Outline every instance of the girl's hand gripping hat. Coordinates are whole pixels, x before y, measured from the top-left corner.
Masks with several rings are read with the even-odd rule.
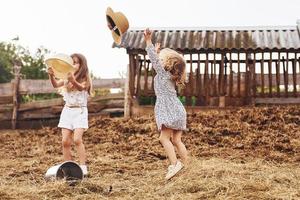
[[[55,54],[46,58],[45,61],[47,67],[52,67],[54,72],[55,77],[61,79],[67,79],[68,75],[69,72],[74,73],[76,70],[73,64],[73,60],[71,57],[71,56],[65,54],[59,53],[60,54]]]

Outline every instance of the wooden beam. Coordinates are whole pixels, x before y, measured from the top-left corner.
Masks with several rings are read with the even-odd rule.
[[[193,76],[192,61],[190,64],[190,70],[188,83],[186,88],[185,89],[186,105],[187,105],[191,106],[192,104],[193,88]],[[192,60],[192,54],[190,54],[190,60]]]
[[[292,68],[293,78],[293,89],[294,97],[297,97],[297,78],[296,74],[297,76],[296,71],[297,59],[297,55],[295,52],[295,58],[293,62]]]
[[[145,65],[144,78],[144,93],[147,94],[148,92],[148,77],[149,71],[148,73],[149,69],[149,63],[145,64],[147,63],[144,64],[148,66],[146,67]]]
[[[288,57],[288,53],[286,53],[287,56],[286,63],[283,56],[282,58],[283,66],[284,80],[285,96],[286,97],[288,97],[288,79],[287,81],[288,77],[288,59],[287,61]]]
[[[229,96],[232,97],[233,97],[233,70],[232,57],[232,53],[230,53],[230,71],[229,86]]]
[[[247,94],[250,92],[249,91],[249,89],[251,86],[251,84],[249,74],[250,73],[249,68],[249,63],[248,54],[247,52],[245,56],[246,56],[245,74],[244,85],[244,95],[246,99],[247,102],[248,100],[248,96],[251,96]]]
[[[225,95],[224,86],[224,67],[225,69],[224,64],[224,54],[221,54],[222,57],[220,67],[219,82],[220,94],[221,96]]]
[[[204,94],[207,101],[209,97],[209,91],[208,76],[208,53],[204,54],[206,55],[205,70],[204,71],[204,88],[205,94]]]
[[[277,93],[277,97],[280,97],[280,60],[278,60],[276,64],[276,83]],[[280,53],[278,53],[278,59],[280,59]]]
[[[0,96],[0,104],[9,104],[13,103],[13,96]]]
[[[272,83],[272,52],[270,52],[270,59],[268,63],[268,68],[269,82],[269,97],[272,97],[272,86],[273,88]]]
[[[131,117],[131,102],[132,96],[130,90],[130,67],[128,64],[127,69],[126,78],[124,94],[125,95],[124,98],[124,117],[127,118]]]
[[[261,95],[260,96],[264,97],[264,86],[265,88],[264,79],[264,53],[262,53],[261,66]]]
[[[13,90],[13,105],[12,122],[12,129],[16,129],[17,127],[18,112],[19,106],[19,92],[20,74],[21,66],[17,65],[14,65],[13,67],[14,73]]]
[[[213,56],[214,54],[213,58],[214,56],[213,60],[214,72],[214,76],[213,80],[214,90],[213,88],[214,92],[214,95],[212,96],[219,96],[219,93],[217,85],[217,81],[216,66],[216,55],[214,52]]]
[[[241,80],[240,65],[240,53],[238,53],[238,75],[237,80],[238,78],[237,89],[238,95],[236,96],[241,97]]]
[[[41,80],[21,79],[19,82],[19,93],[20,95],[29,94],[42,94],[53,93],[57,93],[57,89],[53,88],[49,80]],[[93,80],[93,87],[94,89],[103,88],[123,88],[125,84],[125,79],[121,78],[117,78],[113,79],[97,79]],[[0,86],[0,96],[12,96],[13,94],[12,83],[1,83]]]
[[[297,98],[291,97],[289,98],[256,98],[255,101],[256,104],[300,104],[300,98]]]
[[[130,95],[132,96],[136,94],[134,94],[135,90],[135,87],[134,89],[135,83],[135,62],[136,64],[135,60],[135,56],[134,55],[130,55],[129,61],[130,59],[129,66],[129,74],[128,72],[129,80],[129,87]]]
[[[33,110],[37,109],[50,107],[55,106],[61,106],[65,103],[64,102],[62,98],[57,98],[53,99],[39,101],[31,102],[28,103],[20,104],[19,111],[24,111]]]
[[[137,78],[136,85],[136,89],[135,93],[137,97],[140,97],[141,89],[141,82],[140,84],[141,80],[141,77],[142,73],[141,75],[142,67],[142,63],[138,62],[136,62],[136,70]],[[138,61],[138,58],[137,59]]]
[[[196,94],[197,98],[196,105],[201,105],[202,101],[201,103],[202,94],[203,90],[202,92],[202,82],[200,70],[200,54],[196,55],[198,56],[197,58],[199,62],[197,63],[196,78]]]
[[[256,91],[257,89],[256,86],[257,88],[256,84],[257,86],[256,79],[256,53],[254,53],[253,62],[253,75],[252,73],[253,77],[253,82],[252,87],[253,97],[256,97]]]

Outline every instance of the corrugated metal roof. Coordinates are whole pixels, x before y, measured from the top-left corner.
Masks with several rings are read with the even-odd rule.
[[[300,35],[297,26],[278,26],[276,27],[221,27],[217,28],[213,27],[185,28],[167,28],[151,29],[154,31],[152,41],[153,43],[160,42],[162,48],[168,47],[173,49],[182,51],[187,50],[247,50],[268,49],[272,50],[291,49],[300,49]],[[143,32],[144,28],[133,28],[128,31],[124,38],[125,43],[128,49],[143,50],[145,47],[145,43],[143,37]],[[115,43],[112,47],[118,47]]]

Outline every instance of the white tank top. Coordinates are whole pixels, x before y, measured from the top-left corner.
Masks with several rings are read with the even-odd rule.
[[[87,106],[88,92],[85,90],[81,91],[69,91],[71,92],[64,91],[63,94],[63,98],[65,102],[65,105],[70,106],[76,106],[85,107]]]

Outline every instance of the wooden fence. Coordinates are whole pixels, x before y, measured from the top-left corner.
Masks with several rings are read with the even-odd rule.
[[[15,76],[15,79],[8,83],[0,84],[0,128],[4,127],[4,122],[11,122],[11,128],[17,128],[17,121],[34,120],[58,119],[64,103],[62,97],[52,99],[35,101],[26,103],[20,103],[20,98],[22,95],[35,94],[42,94],[57,93],[57,89],[53,88],[49,80],[20,80],[20,76]],[[109,114],[112,112],[123,112],[124,108],[124,93],[121,93],[102,95],[90,98],[88,102],[89,114]],[[125,79],[98,79],[93,81],[93,86],[95,90],[100,89],[124,88]]]
[[[300,58],[298,53],[281,53],[273,52],[251,53],[241,53],[237,53],[217,54],[216,53],[194,54],[185,55],[187,62],[187,83],[185,88],[179,95],[186,97],[188,106],[192,104],[191,100],[194,96],[197,100],[196,104],[200,106],[205,106],[214,105],[213,99],[225,96],[231,99],[231,104],[235,105],[234,101],[245,100],[244,106],[253,101],[264,101],[268,102],[268,98],[276,98],[283,103],[288,103],[292,100],[300,104]],[[131,63],[130,91],[133,96],[153,96],[153,74],[155,73],[149,60],[146,55],[130,55]]]

